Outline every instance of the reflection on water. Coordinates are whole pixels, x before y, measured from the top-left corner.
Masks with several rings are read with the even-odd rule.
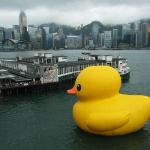
[[[76,128],[73,133],[72,135],[73,139],[74,139],[72,144],[71,147],[72,150],[79,150],[77,149],[84,150],[98,150],[96,149],[104,150],[102,149],[107,150],[108,149],[115,150],[131,150],[135,149],[140,150],[140,149],[145,150],[150,148],[149,139],[150,131],[145,130],[144,128],[134,133],[126,135],[121,136],[107,137],[96,135],[92,135],[88,133],[86,133],[78,128]]]
[[[47,92],[36,94],[27,94],[15,96],[8,97],[4,97],[0,102],[0,150],[11,150],[9,149],[17,150],[73,150],[150,150],[150,119],[147,123],[143,128],[137,132],[122,136],[111,137],[107,137],[90,134],[85,132],[81,130],[76,126],[72,116],[72,108],[75,103],[78,99],[77,97],[68,95],[66,93],[67,89],[61,90],[51,92]],[[128,58],[131,69],[131,76],[129,82],[123,83],[120,92],[128,94],[140,94],[150,96],[150,82],[149,78],[150,68],[149,66],[150,62],[149,55],[150,51],[125,51],[117,52],[111,51],[108,53],[116,55],[120,52],[122,56]],[[68,55],[70,59],[76,60],[81,53],[78,49],[77,51],[64,51],[63,55]],[[106,51],[92,51],[93,54],[100,53],[106,53]],[[25,54],[20,52],[21,54],[23,55]],[[58,52],[53,52],[56,54]],[[0,54],[2,58],[2,54],[0,53]]]

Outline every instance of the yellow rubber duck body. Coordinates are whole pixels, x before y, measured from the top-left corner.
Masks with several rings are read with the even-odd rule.
[[[75,95],[80,99],[73,107],[73,117],[78,127],[87,132],[95,134],[109,136],[122,135],[134,132],[140,129],[145,125],[148,120],[150,116],[150,98],[146,96],[138,95],[128,95],[120,94],[119,92],[121,85],[121,79],[120,75],[114,68],[107,66],[91,66],[93,67],[88,67],[83,70],[78,76],[74,86],[71,90],[67,90],[68,94]]]

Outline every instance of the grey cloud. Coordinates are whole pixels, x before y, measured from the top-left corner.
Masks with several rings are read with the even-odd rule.
[[[30,9],[32,8],[44,6],[50,9],[59,9],[64,7],[64,8],[68,7],[68,10],[70,7],[76,9],[80,6],[84,9],[85,7],[100,6],[105,5],[109,5],[116,6],[116,5],[137,6],[148,4],[150,4],[150,1],[148,0],[83,0],[85,1],[81,0],[1,0],[0,4],[0,8],[3,9],[14,9],[18,10],[23,9]]]
[[[30,24],[39,25],[43,23],[48,23],[53,22],[75,26],[79,26],[83,23],[85,25],[95,20],[102,22],[103,24],[107,24],[111,23],[115,24],[122,23],[128,23],[134,21],[136,21],[140,19],[149,18],[150,16],[147,12],[149,12],[150,5],[150,1],[148,0],[142,0],[144,1],[138,0],[125,0],[127,1],[119,0],[84,0],[86,1],[80,0],[10,0],[1,0],[0,5],[0,19],[1,21],[0,26],[12,27],[13,24],[18,24],[18,17],[21,10],[24,10],[27,16],[27,23]]]

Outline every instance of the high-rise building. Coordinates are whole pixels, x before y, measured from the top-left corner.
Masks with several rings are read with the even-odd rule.
[[[1,43],[3,39],[4,41],[5,37],[5,34],[4,27],[0,27],[0,41]]]
[[[98,44],[98,40],[99,30],[99,25],[96,23],[94,23],[92,27],[92,36],[93,44],[96,45]]]
[[[84,39],[83,43],[83,47],[87,47],[85,46],[89,45],[89,37],[85,35],[83,38],[84,38],[83,41]]]
[[[148,46],[148,25],[149,27],[148,23],[143,23],[141,26],[142,42],[142,46],[145,46],[143,47]]]
[[[128,32],[126,31],[131,31],[131,25],[129,24],[126,24],[122,25],[122,40],[124,40],[124,35]]]
[[[128,31],[125,36],[125,40],[124,40],[129,46],[140,47],[141,47],[141,31],[137,30],[133,31]]]
[[[61,36],[63,35],[63,31],[62,27],[59,27],[58,31],[58,35]]]
[[[111,31],[104,31],[104,46],[105,46],[110,48],[112,44],[111,37]]]
[[[140,30],[140,21],[135,21],[134,24],[134,29],[135,31]]]
[[[101,46],[104,46],[104,33],[101,33]]]
[[[58,35],[60,38],[59,42],[57,43],[59,43],[59,47],[62,48],[66,47],[65,46],[65,34],[63,32],[63,28],[61,27],[59,27],[58,31]]]
[[[48,40],[49,38],[50,28],[49,24],[43,24],[43,47],[44,49],[48,49],[49,47]]]
[[[150,47],[150,24],[148,27],[148,47]]]
[[[4,28],[5,34],[5,38],[12,38],[11,35],[12,37],[13,28]]]
[[[36,26],[32,25],[28,25],[28,33],[30,36],[32,29],[33,28]]]
[[[48,46],[49,48],[53,48],[53,34],[51,33],[49,34],[48,35]]]
[[[38,28],[33,26],[34,25],[28,25],[28,32],[29,38],[31,42],[37,42],[37,34]]]
[[[28,38],[30,42],[31,46],[31,48],[41,48],[42,46],[42,29],[39,28],[34,26],[35,25],[28,25],[28,35],[29,37]]]
[[[117,47],[118,34],[118,29],[113,29],[113,33],[112,42],[113,47]]]
[[[20,26],[18,25],[13,25],[12,38],[12,39],[16,40],[20,40]]]
[[[19,19],[20,33],[20,39],[25,40],[29,39],[28,38],[27,31],[27,19],[26,15],[24,11],[21,11],[19,15]]]
[[[81,48],[82,46],[82,36],[80,35],[76,36],[78,35],[67,35],[67,48]]]
[[[37,42],[38,42],[42,44],[42,29],[38,28],[37,33]]]

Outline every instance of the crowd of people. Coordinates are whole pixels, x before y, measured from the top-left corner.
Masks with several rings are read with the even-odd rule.
[[[10,81],[10,78],[8,81],[6,78],[3,82],[3,80],[0,81],[0,88],[14,87],[21,86],[26,86],[36,84],[41,84],[45,83],[52,82],[56,81],[56,68],[54,67],[47,67],[44,69],[44,73],[43,76],[41,76],[40,80],[36,80],[25,82],[26,81],[22,82],[16,82]]]
[[[26,86],[36,84],[41,84],[41,81],[39,80],[35,81],[34,83],[34,81],[26,82],[13,82],[9,83],[9,82],[4,83],[0,83],[0,88],[14,87],[21,86]]]

